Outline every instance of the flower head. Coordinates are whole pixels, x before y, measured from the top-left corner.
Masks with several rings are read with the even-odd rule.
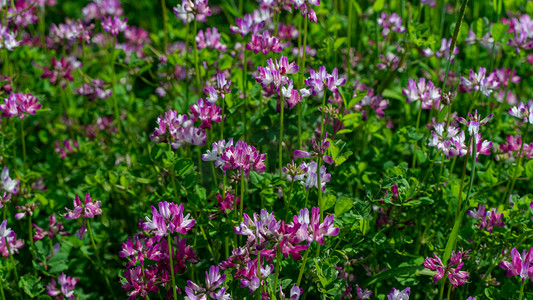
[[[108,18],[102,18],[102,26],[105,32],[107,32],[116,37],[117,36],[119,32],[124,32],[128,27],[127,22],[128,18],[120,19],[119,17],[115,16],[111,17],[111,16],[106,17]]]
[[[3,111],[3,117],[14,117],[16,116],[22,119],[28,115],[28,114],[35,115],[36,111],[40,109],[41,105],[38,101],[39,99],[29,93],[11,93],[8,98],[4,99],[4,104],[0,104],[0,111]]]
[[[75,299],[74,292],[75,287],[79,280],[78,278],[73,278],[62,273],[58,278],[59,288],[56,287],[56,280],[52,278],[50,284],[46,286],[48,296],[54,296],[61,300],[62,296],[72,299]]]

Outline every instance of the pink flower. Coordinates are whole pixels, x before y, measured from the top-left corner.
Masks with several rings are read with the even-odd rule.
[[[499,265],[502,268],[507,270],[507,277],[511,277],[519,275],[524,283],[527,278],[533,279],[533,248],[530,248],[528,252],[524,249],[521,255],[515,247],[511,251],[511,262],[501,261]]]
[[[63,273],[58,276],[58,282],[60,286],[59,289],[56,286],[56,281],[52,277],[50,284],[46,286],[48,296],[56,296],[59,300],[61,297],[61,295],[67,298],[74,299],[74,291],[75,287],[79,280],[78,278],[72,278]]]
[[[184,209],[183,204],[177,205],[174,203],[169,203],[165,201],[158,204],[159,210],[153,206],[151,207],[152,213],[152,218],[146,217],[146,222],[143,223],[143,229],[149,232],[152,232],[159,237],[163,237],[170,233],[176,232],[181,234],[185,234],[195,225],[195,220],[190,218],[190,214],[183,216]]]
[[[258,150],[253,146],[248,145],[245,141],[238,141],[235,146],[231,145],[230,147],[226,148],[224,153],[220,156],[223,162],[222,169],[225,171],[232,169],[237,169],[244,172],[247,176],[252,169],[260,171],[264,171],[266,168],[265,162],[266,154],[260,154]]]
[[[108,18],[102,18],[102,26],[105,32],[111,33],[112,35],[116,37],[117,36],[119,32],[123,32],[128,28],[127,23],[128,18],[120,19],[119,17],[115,16],[111,17],[111,16],[106,17]]]
[[[211,129],[211,123],[214,122],[218,123],[222,121],[222,108],[208,102],[203,99],[198,99],[197,104],[190,105],[190,110],[191,112],[190,117],[193,122],[199,119],[202,123],[199,128],[202,129],[207,129],[207,130]]]
[[[447,274],[450,283],[456,287],[465,283],[469,275],[467,271],[460,271],[464,263],[462,260],[464,258],[469,258],[468,252],[471,250],[464,251],[462,250],[458,252],[452,251],[450,261],[447,266],[444,266],[441,260],[435,253],[433,254],[434,258],[426,257],[423,266],[428,269],[437,271],[434,277],[434,282],[437,282]],[[457,268],[452,267],[457,264]]]
[[[33,96],[29,93],[26,94],[22,93],[11,93],[8,98],[4,99],[4,104],[0,104],[0,111],[3,111],[3,117],[11,117],[18,116],[21,120],[29,114],[35,115],[36,111],[42,108],[38,98]]]
[[[218,50],[223,51],[227,49],[227,46],[221,43],[220,38],[221,40],[221,35],[216,27],[211,28],[207,28],[204,35],[204,30],[199,30],[199,31],[196,37],[197,47],[200,50],[205,48],[209,48]]]
[[[283,50],[282,46],[279,40],[275,37],[270,35],[269,31],[263,31],[262,35],[255,34],[251,36],[251,41],[246,46],[246,50],[252,51],[256,54],[261,52],[265,55],[271,52],[279,53]]]

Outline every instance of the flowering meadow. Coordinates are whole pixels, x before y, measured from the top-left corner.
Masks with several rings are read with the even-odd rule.
[[[270,299],[274,300],[321,299],[533,299],[533,88],[533,0],[151,0],[0,0],[0,299]]]

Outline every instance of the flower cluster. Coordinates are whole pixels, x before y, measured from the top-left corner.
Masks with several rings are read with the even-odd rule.
[[[110,33],[115,37],[117,36],[119,32],[124,32],[128,27],[127,22],[128,18],[120,19],[119,17],[115,16],[111,17],[111,16],[106,17],[108,18],[102,18],[102,26],[105,32]]]
[[[307,16],[307,18],[311,21],[316,23],[317,21],[317,17],[315,12],[311,7],[311,5],[316,6],[320,6],[320,0],[292,0],[296,9],[300,9],[300,11],[303,16]]]
[[[162,115],[160,115],[157,120],[158,127],[155,129],[154,134],[150,135],[151,140],[157,143],[161,143],[165,142],[170,143],[175,150],[186,144],[197,145],[204,145],[206,140],[206,132],[202,129],[194,127],[194,120],[188,120],[187,115],[178,115],[176,111],[171,110]]]
[[[533,280],[533,248],[530,248],[529,251],[523,250],[521,255],[516,248],[513,248],[510,253],[511,258],[511,262],[505,261],[501,261],[499,265],[502,268],[507,270],[507,277],[511,277],[519,275],[523,283],[524,283],[527,278]]]
[[[5,258],[9,257],[9,254],[13,254],[18,253],[18,249],[22,248],[24,245],[24,240],[21,239],[17,240],[16,238],[17,236],[15,232],[9,228],[7,228],[7,220],[4,220],[0,225],[0,254]]]
[[[391,291],[391,292],[387,297],[388,300],[409,300],[410,294],[410,287],[408,287],[400,291],[399,289],[393,288]]]
[[[56,141],[55,148],[54,147],[55,152],[60,154],[61,159],[64,159],[69,155],[75,152],[79,147],[77,140],[69,139],[65,139],[67,140],[60,141]]]
[[[176,273],[184,273],[187,269],[186,262],[195,264],[199,262],[193,250],[186,242],[186,238],[177,237],[167,239],[162,238],[176,232],[184,235],[194,226],[195,220],[189,219],[189,215],[183,216],[183,206],[161,201],[158,205],[159,210],[152,205],[152,219],[146,217],[146,221],[139,220],[139,226],[144,232],[127,239],[118,255],[129,260],[126,265],[127,269],[123,271],[122,288],[128,291],[129,299],[134,299],[138,296],[145,298],[149,292],[159,293],[159,286],[166,287],[171,291],[172,287],[169,283],[172,268]],[[156,263],[145,264],[147,259]],[[171,240],[172,245],[167,244],[169,239]]]
[[[500,227],[504,227],[505,225],[503,221],[503,214],[498,212],[497,208],[494,208],[489,212],[486,211],[486,206],[479,204],[477,209],[468,210],[467,214],[473,218],[482,221],[478,224],[475,225],[482,229],[486,228],[491,235],[494,226]]]
[[[243,141],[238,141],[235,146],[231,145],[223,150],[225,151],[219,156],[223,163],[222,170],[225,171],[232,169],[238,170],[248,176],[249,172],[253,169],[260,171],[264,171],[266,168],[265,162],[266,154],[260,154],[259,150]]]
[[[500,88],[500,83],[497,79],[494,73],[486,74],[486,68],[480,67],[477,74],[474,70],[470,70],[468,79],[464,77],[461,77],[461,83],[463,87],[466,91],[481,91],[481,93],[487,97],[489,97],[493,90]]]
[[[199,99],[196,104],[191,105],[190,108],[191,113],[190,117],[192,121],[200,120],[202,123],[199,128],[207,130],[211,129],[211,123],[214,122],[218,123],[222,121],[222,108],[210,102],[203,99]]]
[[[178,4],[174,9],[175,17],[183,21],[183,24],[189,23],[195,19],[199,22],[205,22],[208,16],[211,16],[211,11],[208,5],[208,0],[182,0],[182,4]]]
[[[226,195],[224,198],[219,194],[217,194],[217,200],[219,204],[219,208],[227,215],[228,211],[232,211],[236,205],[239,205],[240,201],[240,196],[236,197],[232,193],[228,191],[227,193],[226,191]]]
[[[509,114],[515,117],[523,120],[523,122],[528,122],[533,125],[533,101],[531,100],[530,99],[526,105],[524,102],[520,102],[517,106],[511,107],[509,110]]]
[[[207,28],[204,35],[204,30],[199,30],[199,31],[196,37],[197,47],[200,50],[205,48],[209,48],[218,50],[223,51],[227,49],[227,46],[221,43],[220,38],[221,40],[221,35],[216,27],[212,28]]]
[[[311,69],[309,78],[305,79],[305,84],[311,88],[311,93],[313,96],[317,95],[322,98],[325,87],[335,94],[338,94],[338,86],[343,86],[346,82],[346,78],[340,78],[338,74],[338,69],[334,68],[332,73],[328,74],[325,66],[320,66],[318,71]]]
[[[4,190],[6,192],[10,194],[17,194],[19,190],[20,180],[16,179],[12,179],[9,175],[9,171],[8,167],[4,167],[0,175],[0,181],[1,179],[0,186],[0,190]]]
[[[529,159],[533,158],[533,142],[529,144],[526,143],[522,146],[522,140],[521,135],[512,136],[514,135],[508,135],[505,143],[500,145],[500,151],[503,153],[497,156],[498,159],[509,159],[513,160],[520,155],[520,148],[522,147],[522,149],[521,157]]]
[[[183,204],[177,205],[174,203],[169,203],[165,201],[158,204],[159,210],[155,206],[151,206],[152,218],[146,217],[146,222],[144,222],[142,227],[145,231],[153,233],[159,237],[163,237],[175,232],[181,234],[185,234],[195,225],[195,220],[190,218],[190,213],[185,216],[183,214],[184,209]]]
[[[92,79],[90,83],[85,83],[79,88],[74,90],[75,94],[83,95],[88,97],[90,101],[94,101],[98,99],[106,99],[112,95],[112,90],[104,87],[105,83],[102,79]]]
[[[8,98],[4,98],[4,104],[0,104],[0,111],[2,111],[4,117],[19,117],[21,120],[29,114],[35,115],[36,111],[42,108],[38,98],[34,96],[29,93],[11,93]]]
[[[267,67],[258,66],[258,75],[255,80],[260,83],[263,88],[264,93],[268,96],[275,95],[282,98],[288,104],[289,108],[293,108],[297,103],[302,101],[303,97],[309,95],[309,92],[305,89],[298,90],[293,88],[293,81],[289,79],[286,75],[298,73],[299,67],[295,62],[289,63],[288,59],[282,55],[279,61],[274,59],[267,60]]]
[[[51,63],[51,69],[43,68],[43,73],[42,78],[44,79],[48,78],[51,84],[60,84],[61,87],[64,88],[66,87],[68,81],[73,82],[72,71],[73,67],[63,56],[59,61],[53,56]]]
[[[437,271],[434,277],[434,281],[435,283],[445,276],[447,276],[451,284],[456,288],[460,285],[464,284],[468,278],[469,274],[465,271],[460,271],[464,264],[463,259],[467,259],[471,257],[467,253],[471,250],[464,251],[462,250],[457,253],[453,250],[448,265],[444,266],[441,260],[435,253],[433,254],[434,258],[426,257],[423,266],[428,269]]]
[[[402,90],[403,94],[407,97],[407,103],[409,103],[420,100],[422,109],[439,109],[440,100],[442,92],[440,88],[436,88],[434,84],[430,81],[423,78],[419,79],[418,83],[414,80],[411,77],[408,82],[408,86]]]
[[[251,40],[246,46],[246,50],[253,51],[255,55],[260,52],[266,55],[271,52],[278,53],[283,50],[282,45],[279,40],[279,39],[272,35],[267,31],[263,31],[263,34],[254,34],[251,36]]]
[[[16,34],[10,31],[9,31],[8,27],[6,27],[0,24],[0,49],[4,48],[8,50],[8,51],[12,51],[12,50],[20,45],[20,41],[16,41]]]
[[[49,218],[49,225],[48,230],[41,228],[35,224],[32,224],[35,229],[35,235],[33,236],[33,240],[36,241],[43,239],[47,235],[51,241],[54,237],[56,235],[64,236],[68,236],[70,234],[66,232],[65,233],[63,224],[61,222],[57,222],[56,217],[55,215],[50,215]]]
[[[365,84],[359,81],[354,87],[353,98],[359,97],[358,96],[361,91],[365,93],[361,100],[354,105],[353,109],[357,111],[361,111],[362,115],[362,118],[365,122],[368,118],[368,109],[365,108],[368,107],[375,111],[378,117],[382,118],[385,114],[384,110],[389,106],[389,101],[383,98],[383,96],[375,93],[373,89],[369,87]]]
[[[86,224],[86,220],[93,218],[97,215],[102,215],[102,210],[100,209],[101,201],[93,202],[91,197],[89,193],[86,193],[83,205],[78,195],[76,195],[73,201],[74,209],[65,208],[66,212],[65,218],[68,220],[72,220],[82,218],[83,220],[82,225],[79,229],[76,235],[79,239],[83,239],[84,234],[87,230]]]
[[[250,14],[246,14],[243,18],[236,18],[235,23],[237,24],[231,26],[230,29],[232,33],[239,33],[243,37],[250,33],[254,35],[259,34],[264,27],[264,21],[259,20]]]
[[[187,295],[184,300],[209,299],[226,300],[230,300],[232,299],[229,294],[226,293],[227,286],[225,285],[221,288],[220,288],[225,281],[227,275],[225,274],[220,275],[220,268],[212,265],[207,273],[206,271],[205,287],[202,287],[193,282],[189,280],[187,281],[187,285],[185,288],[185,292]]]
[[[206,100],[210,102],[208,103],[214,104],[216,103],[219,98],[220,98],[224,99],[226,94],[230,93],[231,91],[231,80],[226,80],[225,74],[221,73],[217,73],[216,78],[216,83],[217,81],[216,87],[210,86],[202,90],[207,94]]]
[[[385,37],[389,35],[391,31],[393,31],[399,33],[404,33],[406,30],[405,26],[402,26],[402,18],[397,15],[396,13],[392,13],[390,16],[385,13],[386,12],[382,12],[381,16],[377,19],[377,24],[382,27],[383,27],[382,34]]]
[[[518,18],[513,18],[510,22],[511,27],[508,31],[514,35],[509,39],[508,45],[516,48],[515,52],[520,54],[520,50],[529,50],[533,48],[533,21],[528,14],[523,14]]]
[[[70,298],[71,299],[75,299],[74,292],[75,287],[79,280],[78,278],[73,278],[62,273],[62,274],[58,276],[58,282],[60,286],[58,289],[56,285],[56,280],[52,277],[50,284],[46,285],[47,294],[58,299],[62,299],[62,297]]]

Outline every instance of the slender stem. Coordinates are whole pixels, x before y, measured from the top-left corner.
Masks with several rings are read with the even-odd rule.
[[[116,42],[116,38],[114,35],[113,39],[111,53],[112,58],[111,61],[111,65],[112,87],[112,95],[114,107],[115,121],[117,122],[119,133],[122,131],[122,125],[119,112],[118,105],[118,100],[116,94],[115,88],[116,80],[115,66],[114,65],[116,57],[115,54]]]
[[[317,181],[318,199],[318,203],[320,211],[320,222],[324,221],[323,220],[322,196],[321,172],[321,163],[323,158],[319,156],[317,164]],[[320,139],[319,143],[322,143],[323,137],[324,139],[325,129],[325,106],[327,95],[327,90],[324,90],[324,96],[322,102],[322,109],[321,128]]]
[[[293,180],[290,187],[289,192],[286,203],[286,210],[285,221],[289,221],[287,219],[289,214],[290,208],[290,202],[293,188],[294,182],[294,180]]]
[[[520,289],[520,293],[519,300],[522,300],[524,295],[524,290],[525,286],[527,283],[527,281],[524,281],[522,284]]]
[[[193,45],[193,49],[195,61],[196,81],[197,88],[197,92],[200,93],[201,91],[200,73],[199,66],[199,62],[197,44],[196,40],[197,32],[197,21],[195,17],[194,19],[194,30]]]
[[[304,31],[303,44],[302,48],[299,49],[300,53],[301,60],[300,67],[299,72],[300,70],[300,78],[299,76],[300,82],[300,87],[303,88],[306,58],[307,35],[307,33],[308,19],[304,16],[303,15],[304,21]]]
[[[453,285],[449,285],[448,288],[447,295],[447,299],[450,300],[452,286]]]
[[[414,147],[414,151],[412,163],[412,168],[415,168],[416,164],[417,156],[417,143],[416,141],[413,145]],[[418,112],[416,126],[416,132],[418,132],[420,123],[421,116],[421,112],[422,110],[421,105],[418,105]],[[419,102],[421,101],[416,101]]]
[[[17,264],[11,252],[11,250],[9,244],[7,240],[7,237],[4,237],[4,241],[6,245],[8,253],[8,255],[13,265],[13,269],[15,277],[17,284],[16,284],[18,288],[20,294],[22,294],[22,292],[19,286],[18,287],[19,278],[17,268]]]
[[[446,277],[448,276],[445,276],[441,281],[440,285],[439,296],[439,300],[443,300],[444,288],[446,284]]]
[[[24,125],[24,119],[21,119],[20,126],[21,133],[21,137],[23,153],[23,170],[27,169],[26,168],[26,147],[25,142]]]
[[[187,15],[186,26],[186,41],[185,54],[185,58],[186,78],[185,89],[187,104],[188,105],[191,103],[189,99],[189,37],[190,25],[188,20],[188,16]]]
[[[297,149],[302,149],[302,140],[301,136],[302,128],[302,108],[303,102],[297,104],[298,123],[298,144],[299,148]]]
[[[280,249],[278,246],[276,253],[276,259],[275,274],[273,290],[274,294],[276,294],[276,290],[278,289],[278,281],[280,270],[280,262],[282,258],[281,255]]]
[[[172,286],[174,300],[177,300],[177,294],[175,282],[174,268],[173,259],[173,254],[171,240],[171,236],[169,233],[167,236],[167,240],[169,252],[170,268],[171,270]]]
[[[515,168],[511,182],[510,189],[505,191],[504,197],[504,201],[510,196],[513,191],[514,186],[516,181],[517,173],[517,172],[521,165],[521,162],[523,162],[523,158],[522,155],[523,151],[523,147],[525,143],[525,138],[526,138],[529,127],[530,122],[527,122],[526,129],[523,135],[522,142],[520,147],[519,154],[517,159],[517,163]]]
[[[351,49],[352,40],[351,35],[352,35],[353,13],[353,3],[350,2],[352,1],[348,1],[348,26],[347,30],[348,48],[348,55],[347,72],[348,82],[350,81],[351,75],[351,59],[352,61],[351,52],[352,54]]]
[[[90,225],[90,221],[89,219],[85,219],[87,228],[91,241],[93,247],[96,255],[99,268],[106,281],[106,284],[111,294],[113,299],[117,299],[111,286],[110,282],[106,273],[103,267],[103,265],[99,255],[99,249],[96,245],[92,230]]]
[[[30,249],[32,253],[33,258],[37,258],[36,256],[33,239],[33,233],[32,220],[32,216],[29,216],[28,219],[28,229],[30,244]]]
[[[477,147],[476,138],[475,134],[473,134],[472,139],[473,139],[472,146],[472,163],[471,170],[472,168],[471,174],[470,183],[469,187],[465,201],[468,201],[471,193],[474,180],[475,176],[475,171],[476,171],[475,167],[476,157],[477,157],[476,153]],[[458,206],[458,211],[460,211],[460,204],[462,203],[459,203]]]
[[[297,281],[296,286],[300,286],[301,281],[306,264],[308,257],[310,248],[309,250],[309,247],[306,251],[306,252],[302,261],[302,264],[299,273]]]
[[[257,290],[257,299],[260,300],[262,299],[262,288],[261,263],[261,252],[259,249],[257,252],[257,266],[259,283],[259,287]]]
[[[0,282],[0,294],[2,298],[2,300],[6,300],[4,292],[3,283],[4,282]]]
[[[279,154],[278,158],[279,168],[279,173],[280,179],[282,176],[282,164],[283,166],[282,159],[283,140],[284,122],[283,124],[284,118],[284,102],[281,96],[279,94],[278,96],[278,100],[280,103],[281,110],[280,117],[280,127],[279,146]]]
[[[164,35],[164,51],[165,55],[167,53],[168,45],[168,37],[167,18],[166,5],[165,0],[161,0],[162,12],[163,17]]]
[[[247,56],[245,47],[243,47],[243,59],[242,80],[242,88],[244,99],[243,112],[242,116],[243,128],[243,135],[246,140],[247,133],[246,122],[245,122],[248,109],[249,103],[247,95]]]
[[[241,191],[241,196],[240,203],[239,214],[241,218],[241,222],[243,222],[244,221],[243,216],[243,211],[244,193],[244,172],[245,171],[241,170],[241,187],[240,185]]]

